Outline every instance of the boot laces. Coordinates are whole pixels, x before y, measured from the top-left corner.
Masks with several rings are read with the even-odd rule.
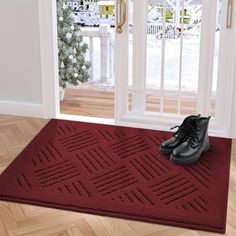
[[[181,138],[188,139],[190,130],[192,129],[192,126],[190,124],[186,123],[187,124],[183,124],[179,126],[179,125],[172,127],[169,129],[172,130],[178,128],[178,130],[173,134],[176,135],[181,139]]]
[[[186,140],[188,142],[189,142],[192,147],[199,143],[199,141],[198,132],[200,128],[197,122],[196,121],[196,126],[192,126],[192,128],[191,128],[188,136]]]

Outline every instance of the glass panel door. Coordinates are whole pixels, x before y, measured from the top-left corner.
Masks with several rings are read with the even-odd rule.
[[[127,14],[125,23],[122,26],[122,32],[116,31],[116,121],[121,124],[126,122],[138,125],[152,126],[154,128],[158,126],[167,127],[181,120],[183,116],[199,113],[212,116],[214,121],[216,117],[216,100],[219,64],[222,58],[219,58],[220,48],[220,39],[222,35],[222,31],[225,27],[225,8],[226,0],[209,1],[205,0],[145,0],[141,1],[137,0],[119,0],[116,7],[117,13],[121,18],[124,12],[120,11],[126,3]],[[132,105],[128,106],[128,100]]]

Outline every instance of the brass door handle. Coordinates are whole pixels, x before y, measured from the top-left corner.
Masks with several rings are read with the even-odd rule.
[[[226,28],[231,28],[232,26],[232,21],[233,7],[233,0],[228,0],[227,11],[227,17],[226,24]]]
[[[122,28],[126,21],[126,0],[117,0],[116,3],[117,1],[116,8],[116,32],[118,33],[122,33]]]

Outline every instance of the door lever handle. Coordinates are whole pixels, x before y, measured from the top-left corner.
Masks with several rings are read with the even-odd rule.
[[[232,27],[232,21],[233,7],[233,0],[228,0],[227,11],[226,27],[227,29],[228,27],[228,29]]]
[[[122,33],[122,28],[126,21],[126,0],[117,0],[116,3],[117,1],[116,8],[116,32],[118,33]]]

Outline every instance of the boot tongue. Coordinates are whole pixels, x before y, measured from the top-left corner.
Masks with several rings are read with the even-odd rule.
[[[193,122],[197,119],[196,118],[195,116],[190,116],[186,118],[185,118],[183,122],[183,124],[190,123],[190,124],[195,123]]]
[[[172,127],[175,128],[179,127],[178,128],[178,129],[175,133],[175,137],[180,138],[184,137],[184,136],[188,135],[189,131],[192,130],[190,131],[197,129],[196,122],[197,117],[200,117],[198,116],[188,116],[190,117],[186,117],[180,126],[178,126]]]
[[[197,125],[198,121],[198,117],[200,116],[196,117],[198,116],[190,116],[188,117],[184,120],[182,125],[183,125],[187,126],[185,125],[190,126],[193,128],[197,128],[198,124]]]

